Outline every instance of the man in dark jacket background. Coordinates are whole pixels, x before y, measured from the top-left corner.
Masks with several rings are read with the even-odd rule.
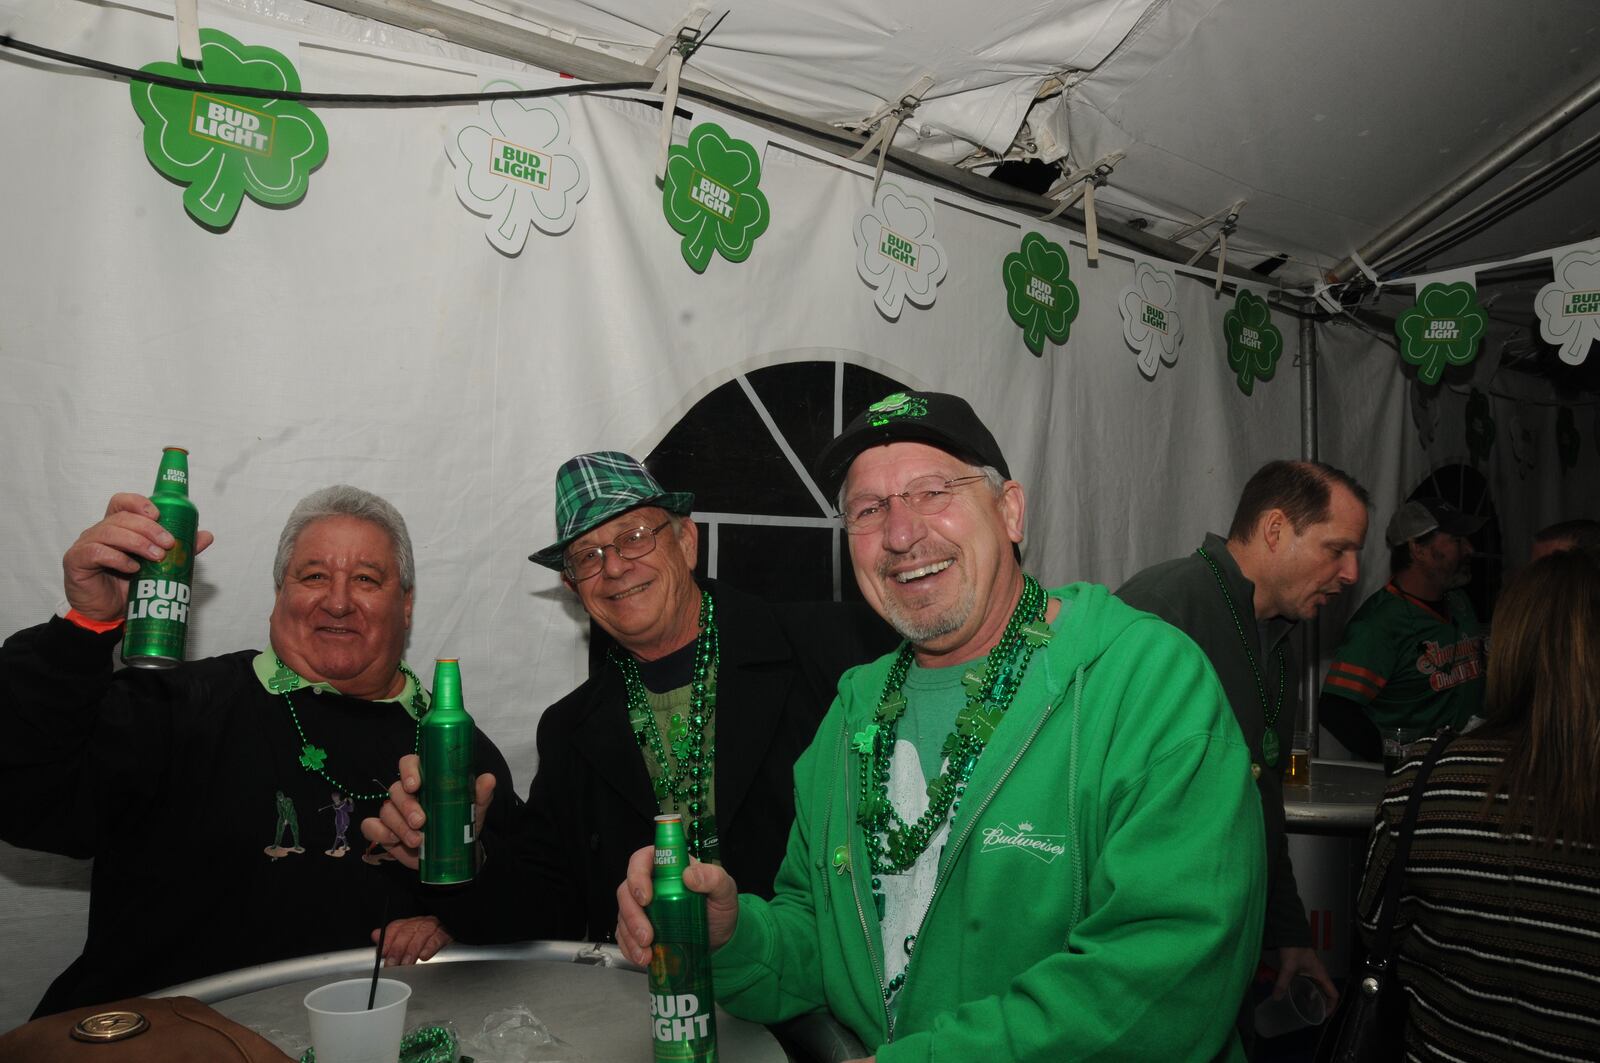
[[[1227,538],[1208,533],[1200,547],[1186,557],[1164,562],[1138,573],[1115,593],[1128,604],[1161,617],[1193,638],[1214,666],[1252,754],[1252,768],[1261,794],[1266,832],[1268,891],[1263,947],[1279,953],[1274,997],[1281,997],[1296,973],[1313,977],[1332,1006],[1338,995],[1314,949],[1287,849],[1282,779],[1289,759],[1299,688],[1291,635],[1296,622],[1311,619],[1329,599],[1357,581],[1370,503],[1365,489],[1344,472],[1319,462],[1272,461],[1257,471],[1243,489]]]

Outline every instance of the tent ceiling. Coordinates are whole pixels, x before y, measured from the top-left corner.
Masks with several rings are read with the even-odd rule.
[[[685,79],[834,127],[861,123],[927,75],[934,84],[895,141],[899,150],[985,174],[1002,158],[1039,158],[1071,170],[1118,151],[1126,155],[1096,199],[1105,218],[1137,222],[1164,237],[1239,200],[1247,201],[1229,246],[1243,265],[1287,255],[1274,276],[1289,285],[1308,285],[1557,106],[1600,79],[1600,5],[1548,1],[1346,0],[1333,4],[1278,0],[880,0],[743,0],[733,7],[710,0],[631,0],[626,4],[557,0],[331,0],[331,5],[418,27],[463,14],[506,28],[506,41],[542,37],[560,54],[639,64],[698,2],[711,9],[704,26],[728,14],[685,71]],[[1600,167],[1583,170],[1533,203],[1521,205],[1461,245],[1398,264],[1407,274],[1534,251],[1600,236]],[[1600,129],[1600,108],[1584,108],[1574,122],[1547,138],[1445,215],[1452,217]],[[1196,250],[1206,243],[1214,226],[1182,241]]]

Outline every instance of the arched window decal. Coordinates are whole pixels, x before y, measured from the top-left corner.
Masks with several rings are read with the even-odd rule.
[[[842,361],[801,361],[769,366],[741,374],[705,395],[669,430],[644,461],[667,488],[695,492],[695,519],[702,529],[698,572],[775,601],[860,600],[835,515],[835,499],[824,497],[810,474],[818,454],[852,415],[883,396],[908,385],[871,370]]]

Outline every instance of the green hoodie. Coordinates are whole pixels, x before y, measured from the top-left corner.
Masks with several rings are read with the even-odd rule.
[[[1241,1055],[1233,1030],[1235,1015],[1258,958],[1265,890],[1260,804],[1242,737],[1210,665],[1192,642],[1165,623],[1122,604],[1099,585],[1076,584],[1049,593],[1063,602],[1051,642],[1036,653],[1013,706],[993,735],[966,789],[891,1023],[883,1002],[881,948],[862,829],[856,823],[860,759],[849,742],[873,717],[893,655],[847,672],[812,745],[796,764],[796,817],[772,902],[741,895],[737,932],[714,957],[719,1002],[738,1017],[771,1023],[825,1007],[877,1052],[878,1063],[1112,1059],[1202,1060]]]

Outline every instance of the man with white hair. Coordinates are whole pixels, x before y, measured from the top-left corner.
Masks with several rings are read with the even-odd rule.
[[[82,955],[51,985],[35,1014],[112,1001],[243,966],[366,944],[385,919],[422,914],[426,905],[413,877],[307,841],[337,827],[352,809],[376,809],[401,752],[413,752],[430,694],[402,656],[412,618],[414,559],[404,520],[388,501],[355,487],[335,486],[310,494],[295,507],[279,539],[267,647],[182,663],[170,670],[112,669],[132,577],[142,559],[160,560],[175,544],[148,498],[130,492],[112,496],[104,518],[83,532],[62,558],[67,609],[46,623],[14,634],[0,649],[0,725],[9,739],[0,748],[0,837],[17,846],[94,859],[88,933]],[[475,761],[511,792],[509,771],[494,745],[477,735]],[[203,530],[194,545],[197,554],[214,540]],[[331,791],[344,795],[327,816]]]

